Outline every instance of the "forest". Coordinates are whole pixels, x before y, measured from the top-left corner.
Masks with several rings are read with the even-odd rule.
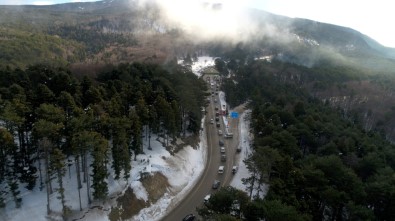
[[[333,67],[310,69],[287,63],[277,62],[253,61],[245,65],[240,65],[234,73],[232,79],[225,81],[222,88],[227,95],[227,101],[234,106],[249,100],[248,104],[251,109],[251,132],[254,137],[252,146],[253,152],[245,162],[252,176],[242,181],[248,186],[247,194],[231,188],[224,188],[212,195],[207,206],[200,208],[199,213],[207,219],[212,218],[216,220],[238,220],[242,218],[250,220],[391,220],[395,215],[395,146],[387,141],[379,131],[365,131],[357,120],[345,118],[340,109],[333,108],[326,103],[313,97],[306,88],[292,81],[284,81],[290,73],[282,73],[280,68],[286,66],[301,70],[308,77],[303,80],[325,85],[356,78],[355,71]],[[235,201],[241,207],[236,216],[231,216]],[[266,184],[270,187],[264,198],[261,194]],[[319,69],[319,74],[313,75]]]
[[[108,192],[107,178],[111,172],[116,179],[128,179],[131,165],[130,161],[135,159],[136,155],[142,152],[142,136],[149,136],[153,133],[158,134],[163,144],[167,146],[178,138],[199,132],[202,117],[201,108],[204,104],[206,85],[189,70],[177,65],[160,66],[152,64],[134,63],[130,64],[121,64],[108,70],[97,73],[96,78],[90,78],[85,75],[77,76],[66,68],[43,65],[28,66],[25,70],[6,68],[0,69],[0,208],[5,206],[5,200],[12,198],[16,207],[20,207],[24,199],[20,194],[20,188],[31,190],[38,187],[47,193],[47,212],[51,213],[50,194],[55,194],[62,205],[63,216],[67,217],[70,211],[67,203],[62,179],[66,173],[68,161],[73,160],[76,165],[76,174],[79,185],[76,191],[80,191],[81,183],[86,183],[88,202],[106,199]]]

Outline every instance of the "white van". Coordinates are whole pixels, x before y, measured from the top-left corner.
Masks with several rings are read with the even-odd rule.
[[[210,194],[209,194],[205,196],[204,199],[204,203],[207,204],[211,196]]]
[[[237,166],[233,166],[232,169],[232,174],[235,174],[237,172],[238,168]]]
[[[225,138],[233,138],[233,133],[229,132],[226,132],[225,134]]]
[[[224,172],[224,166],[219,166],[218,172],[219,174],[223,174]]]

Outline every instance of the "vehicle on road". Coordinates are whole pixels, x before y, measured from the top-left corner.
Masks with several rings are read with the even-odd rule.
[[[214,121],[211,117],[210,122],[212,124],[214,124]]]
[[[226,156],[227,155],[223,154],[221,156],[221,161],[224,162],[226,161]]]
[[[219,146],[224,146],[224,141],[223,140],[219,140]]]
[[[225,147],[223,145],[221,148],[220,146],[220,151],[221,153],[225,153]]]
[[[229,132],[226,132],[224,136],[226,137],[224,138],[233,138],[233,133]]]
[[[209,194],[205,196],[204,199],[204,203],[207,204],[208,203],[211,196],[210,194]]]
[[[218,128],[220,128],[220,123],[218,121],[216,124],[217,129]]]
[[[212,189],[218,189],[220,186],[220,181],[218,180],[214,180],[214,182],[212,186]]]
[[[219,166],[218,172],[219,174],[223,174],[224,172],[224,166]]]
[[[233,166],[232,169],[232,174],[235,174],[237,172],[238,168],[237,166]]]
[[[189,214],[183,218],[182,221],[191,221],[195,220],[195,215],[191,214]]]
[[[221,135],[223,134],[222,130],[218,130],[218,135],[222,136]]]

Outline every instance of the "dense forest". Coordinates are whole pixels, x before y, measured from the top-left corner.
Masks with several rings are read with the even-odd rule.
[[[179,66],[161,66],[150,64],[135,63],[121,65],[97,74],[96,78],[92,79],[86,76],[75,76],[66,68],[41,65],[30,66],[24,70],[7,68],[0,71],[0,208],[5,206],[5,199],[13,199],[16,207],[20,207],[24,200],[20,193],[20,188],[32,189],[37,188],[47,192],[47,200],[51,194],[56,194],[62,205],[64,217],[69,213],[62,179],[65,175],[68,160],[74,160],[79,191],[82,186],[81,182],[86,183],[88,201],[106,199],[108,192],[107,179],[110,173],[117,179],[128,179],[131,168],[130,162],[138,154],[142,152],[142,136],[149,136],[153,133],[158,134],[164,146],[187,134],[195,134],[199,132],[206,87],[205,83],[188,70]],[[49,199],[47,207],[49,214],[51,207]]]
[[[395,216],[395,146],[387,141],[381,134],[373,130],[365,131],[355,116],[354,120],[344,117],[342,111],[314,98],[305,88],[297,84],[298,80],[284,81],[290,74],[280,71],[282,67],[286,66],[301,70],[308,77],[303,80],[321,85],[336,84],[340,79],[344,82],[357,76],[353,70],[333,68],[310,69],[291,64],[277,62],[253,61],[245,65],[240,65],[231,78],[223,83],[223,89],[227,95],[227,99],[233,106],[249,100],[251,111],[251,131],[254,136],[252,147],[254,151],[245,162],[252,175],[243,181],[248,187],[247,195],[232,188],[225,188],[212,195],[206,207],[200,208],[200,214],[208,219],[210,217],[219,220],[238,220],[229,215],[234,207],[234,202],[240,204],[240,215],[247,220],[390,220]],[[270,185],[266,196],[262,199],[265,184]],[[317,75],[309,75],[320,69]],[[254,191],[258,195],[251,195]]]

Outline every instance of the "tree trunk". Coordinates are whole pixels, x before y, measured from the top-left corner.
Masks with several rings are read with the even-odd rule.
[[[148,126],[148,149],[151,150],[152,150],[150,141],[151,139],[151,131],[149,125]]]
[[[77,178],[77,185],[79,200],[80,211],[82,211],[82,207],[81,198],[80,190],[82,187],[80,175],[79,157],[79,155],[76,155],[75,158]]]
[[[64,212],[66,207],[65,206],[65,200],[63,184],[62,175],[61,169],[58,169],[57,171],[57,175],[59,187],[59,191],[58,189],[60,196],[60,198],[62,206],[63,215],[65,215]]]
[[[251,199],[254,187],[256,176],[256,171],[254,171],[252,175],[251,183],[249,184],[252,185],[248,188],[250,189],[250,194],[249,195]]]
[[[83,183],[86,183],[86,154],[84,150],[81,156],[82,160],[82,170],[84,174],[83,179]]]
[[[49,184],[50,184],[49,174],[48,165],[48,161],[47,152],[46,154],[45,160],[46,170],[46,184],[47,200],[47,214],[50,214],[51,210],[50,209],[50,200],[49,196],[52,191]]]
[[[90,180],[88,171],[88,167],[86,165],[86,160],[87,162],[86,157],[87,159],[86,155],[84,157],[85,161],[84,179],[85,178],[86,178],[87,194],[88,200],[88,204],[91,204],[90,191]],[[85,154],[86,154],[85,152],[84,155]]]
[[[39,173],[40,181],[40,190],[41,192],[44,187],[43,179],[42,175],[41,166],[41,157],[40,150],[41,152],[40,146],[42,145],[38,144],[37,152],[38,164]]]

